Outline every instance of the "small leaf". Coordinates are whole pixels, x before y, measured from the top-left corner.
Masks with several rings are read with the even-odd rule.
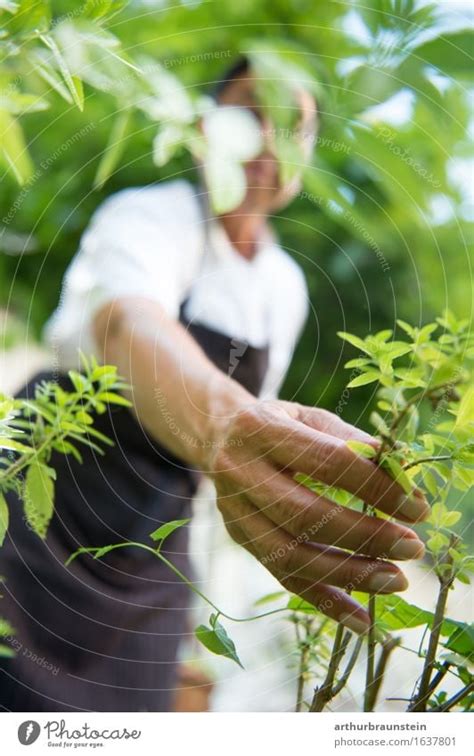
[[[155,541],[163,541],[176,530],[190,522],[190,518],[186,519],[178,520],[167,522],[150,534],[150,538]]]
[[[7,449],[17,451],[23,453],[23,454],[28,453],[30,454],[34,452],[34,449],[19,442],[9,438],[4,438],[0,436],[0,449]]]
[[[462,513],[458,511],[450,511],[445,514],[442,520],[442,526],[445,528],[449,528],[453,526],[461,519]]]
[[[393,478],[403,489],[405,493],[410,494],[414,487],[412,482],[401,466],[393,457],[385,456],[382,461],[381,466],[385,469],[387,469]]]
[[[377,453],[376,449],[372,446],[363,442],[358,441],[354,440],[346,441],[346,445],[352,450],[358,454],[368,459],[375,457]]]
[[[90,390],[90,382],[85,376],[78,372],[73,370],[68,371],[68,375],[76,391],[81,394]]]
[[[373,350],[360,338],[352,334],[345,332],[337,332],[337,335],[341,338],[370,356],[372,356]]]
[[[105,392],[98,394],[97,398],[101,401],[126,407],[131,407],[132,403],[121,395],[110,392]]]
[[[7,503],[3,493],[0,492],[0,547],[2,546],[8,529],[9,521],[9,512]]]
[[[474,624],[459,623],[459,625],[455,631],[451,634],[445,644],[445,647],[454,652],[470,659],[470,660],[474,660]]]
[[[227,633],[225,629],[219,622],[214,619],[213,623],[214,627],[208,627],[204,625],[198,626],[195,631],[196,638],[210,651],[215,654],[224,656],[234,661],[243,669],[243,666],[237,654],[235,645]]]
[[[22,185],[32,177],[34,171],[33,164],[29,155],[22,128],[18,120],[14,118],[4,109],[0,109],[0,158],[13,175],[18,183]]]
[[[55,59],[64,81],[70,92],[74,101],[79,109],[79,110],[83,110],[84,97],[83,92],[82,83],[78,77],[72,75],[67,63],[58,45],[53,37],[47,34],[40,34],[39,37],[52,53]]]
[[[254,606],[257,607],[262,606],[275,601],[282,598],[287,595],[285,591],[277,591],[265,595],[259,599],[255,603],[254,601]]]
[[[355,378],[347,384],[347,388],[353,388],[369,384],[373,382],[378,381],[380,377],[380,373],[375,371],[368,371],[370,372],[363,373]]]
[[[319,610],[313,605],[300,597],[296,595],[292,595],[287,604],[287,609],[293,611],[299,611],[308,614],[314,615],[319,613]]]
[[[114,123],[111,130],[108,143],[101,157],[93,183],[94,189],[101,189],[112,174],[118,163],[123,153],[125,145],[125,138],[130,122],[130,110],[128,109],[119,114]]]
[[[54,484],[45,466],[41,462],[35,461],[29,467],[26,476],[23,499],[24,499],[24,508],[27,521],[32,528],[42,539],[46,539],[47,528],[53,514],[54,508]]]
[[[110,545],[97,549],[93,557],[95,559],[99,559],[106,555],[108,553],[116,548],[115,545]]]
[[[10,647],[5,645],[6,644],[0,644],[0,658],[13,658],[15,655],[15,651],[11,648]]]

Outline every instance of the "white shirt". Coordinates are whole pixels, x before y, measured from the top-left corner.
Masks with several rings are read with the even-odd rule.
[[[268,398],[276,396],[287,371],[295,345],[308,314],[308,297],[306,283],[300,267],[272,238],[261,238],[254,258],[249,261],[242,257],[231,244],[220,222],[205,210],[196,189],[186,181],[178,180],[157,185],[122,190],[105,201],[94,214],[81,240],[80,247],[65,274],[59,305],[45,327],[45,338],[55,353],[59,369],[77,368],[79,348],[87,355],[98,354],[91,327],[93,316],[106,302],[125,296],[141,296],[160,303],[170,317],[178,318],[181,303],[187,300],[185,314],[188,320],[199,323],[256,347],[269,346],[269,371],[260,396]]]

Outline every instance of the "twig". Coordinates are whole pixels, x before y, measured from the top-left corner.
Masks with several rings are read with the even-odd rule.
[[[304,627],[306,632],[304,640],[301,640],[298,624],[298,622],[295,622],[295,629],[297,640],[300,650],[300,654],[298,676],[297,693],[295,709],[296,712],[300,712],[304,701],[304,691],[305,677],[310,647],[309,649],[308,636],[308,626]]]
[[[371,685],[367,702],[367,711],[372,711],[375,707],[380,690],[384,677],[388,661],[393,650],[399,646],[401,642],[401,638],[395,638],[391,637],[383,642],[381,652],[375,671],[374,678]]]
[[[421,712],[426,711],[427,702],[429,698],[431,685],[431,677],[434,667],[436,659],[436,652],[440,636],[449,591],[454,579],[453,573],[447,578],[440,578],[440,587],[432,626],[424,665],[418,691],[412,705],[408,710],[414,712]],[[446,564],[452,564],[452,560],[449,554]]]
[[[370,624],[368,634],[367,666],[366,671],[366,683],[364,697],[364,712],[371,711],[370,707],[372,699],[372,690],[374,683],[375,651],[376,644],[375,635],[375,613],[376,611],[375,596],[369,596],[368,609],[370,617]]]
[[[429,462],[434,462],[439,461],[448,460],[452,459],[452,455],[441,455],[437,456],[433,456],[419,459],[411,462],[401,468],[406,471],[418,465],[423,464]]]
[[[324,707],[333,697],[333,684],[339,666],[351,637],[351,633],[347,632],[344,638],[344,625],[338,624],[333,647],[326,677],[322,685],[316,689],[313,698],[310,708],[310,712],[317,712],[322,711]]]
[[[474,691],[474,681],[469,683],[456,694],[452,696],[449,700],[442,705],[432,710],[432,711],[439,712],[449,711],[449,710],[462,701],[462,699]]]
[[[343,689],[347,682],[350,676],[358,658],[363,644],[363,637],[359,636],[354,646],[353,650],[346,667],[341,677],[338,682],[333,688],[332,692],[334,697]]]

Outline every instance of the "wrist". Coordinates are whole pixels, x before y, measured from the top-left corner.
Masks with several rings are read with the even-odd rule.
[[[198,452],[199,456],[198,465],[203,471],[208,472],[212,470],[212,461],[218,451],[225,445],[229,430],[235,417],[248,406],[255,403],[259,400],[251,394],[237,382],[224,375],[219,375],[214,377],[208,389],[208,398],[205,404],[206,412],[202,426],[201,441]]]

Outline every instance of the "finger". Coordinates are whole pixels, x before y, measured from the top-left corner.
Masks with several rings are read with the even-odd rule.
[[[289,577],[277,570],[270,570],[285,589],[295,594],[311,604],[328,617],[344,625],[353,632],[360,634],[367,632],[370,625],[370,615],[355,600],[342,590],[322,583],[311,582],[297,577]],[[252,543],[245,544],[245,536],[241,528],[234,523],[228,527],[229,532],[234,540],[245,546],[249,552],[256,556],[256,549]]]
[[[311,491],[269,463],[260,463],[258,480],[251,487],[243,488],[241,482],[246,479],[245,470],[237,468],[232,475],[241,492],[264,514],[271,520],[292,535],[303,536],[307,540],[348,549],[369,556],[400,560],[421,558],[425,551],[423,543],[411,529],[393,522],[368,516],[337,504]]]
[[[309,427],[297,421],[276,416],[270,433],[267,425],[263,429],[259,439],[267,454],[276,464],[285,469],[304,473],[326,484],[342,488],[392,516],[412,522],[424,519],[428,516],[430,510],[424,498],[415,494],[407,496],[401,486],[369,460],[354,453],[343,440]]]
[[[325,615],[358,634],[366,633],[370,626],[370,615],[356,601],[343,591],[321,583],[313,583],[299,578],[277,577],[284,588],[300,597],[314,606]]]
[[[299,577],[314,582],[322,582],[341,587],[347,590],[357,589],[373,593],[389,593],[405,590],[408,585],[406,578],[396,565],[387,562],[349,554],[333,547],[325,547],[302,541],[300,537],[292,537],[272,522],[241,495],[232,500],[229,496],[225,505],[220,507],[226,521],[227,528],[238,525],[246,539],[240,544],[252,551],[262,564],[272,571],[277,570],[289,577]]]
[[[344,440],[357,440],[368,444],[372,446],[376,449],[380,446],[380,441],[373,436],[359,428],[346,422],[336,415],[324,409],[302,406],[299,417],[302,422],[312,428]]]

